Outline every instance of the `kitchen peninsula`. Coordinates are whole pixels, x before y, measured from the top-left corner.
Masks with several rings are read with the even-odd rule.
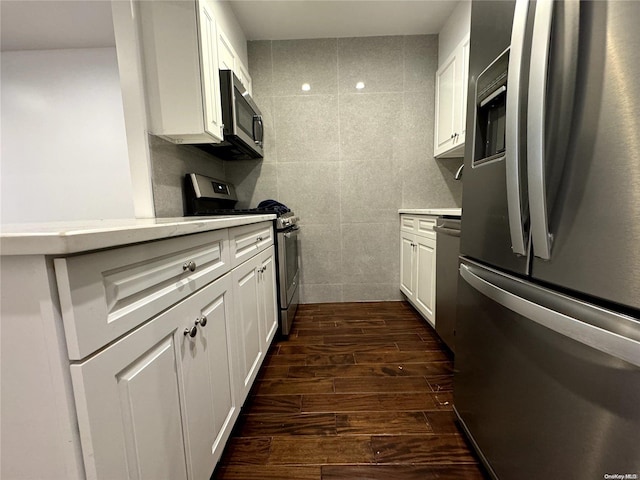
[[[2,294],[3,472],[9,478],[127,478],[132,467],[148,478],[208,478],[218,458],[277,329],[272,214],[230,217],[83,222],[4,226],[0,237]]]

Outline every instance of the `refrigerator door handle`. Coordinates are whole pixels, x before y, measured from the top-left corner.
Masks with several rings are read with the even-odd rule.
[[[462,277],[468,284],[481,293],[501,305],[555,332],[595,349],[640,367],[640,341],[604,329],[540,305],[508,291],[486,280],[466,265],[462,264],[459,269]],[[607,312],[607,315],[620,316],[614,312]],[[622,321],[627,318],[619,316]]]
[[[553,0],[539,0],[536,5],[531,53],[531,64],[529,86],[527,129],[528,130],[527,151],[529,203],[531,222],[532,239],[535,256],[548,261],[551,257],[552,236],[549,232],[548,225],[546,185],[545,178],[545,125],[547,77],[551,30],[553,11]]]
[[[523,213],[521,201],[522,196],[520,179],[521,175],[520,169],[522,164],[520,156],[520,133],[519,124],[521,115],[520,100],[520,88],[522,81],[522,63],[529,0],[517,0],[516,3],[512,31],[508,70],[506,108],[505,155],[507,202],[512,250],[515,254],[526,255],[527,245],[524,229]]]

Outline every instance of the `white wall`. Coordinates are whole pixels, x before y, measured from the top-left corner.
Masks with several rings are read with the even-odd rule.
[[[470,31],[471,9],[471,0],[461,0],[445,23],[439,33],[438,58],[439,68],[443,64],[462,40]]]
[[[134,216],[133,199],[118,67],[115,48],[2,52],[1,71],[1,110],[0,219],[2,223],[19,223],[114,218],[130,218]]]

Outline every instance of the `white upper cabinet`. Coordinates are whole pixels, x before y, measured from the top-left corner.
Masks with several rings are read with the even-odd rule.
[[[150,133],[160,136],[174,143],[219,143],[223,138],[217,51],[217,31],[214,15],[206,3],[191,1],[163,1],[159,2],[139,2],[142,55],[144,64]]]
[[[219,70],[232,70],[241,82],[250,95],[252,94],[251,83],[251,78],[248,73],[248,68],[243,64],[226,34],[221,30],[218,31],[218,52]]]
[[[141,54],[143,59],[148,111],[148,124],[149,132],[175,143],[197,144],[202,143],[219,143],[223,138],[219,69],[229,69],[234,71],[247,89],[251,93],[251,81],[248,72],[216,18],[215,3],[204,0],[173,0],[169,1],[139,1]]]
[[[434,157],[459,157],[464,155],[464,149],[466,129],[466,111],[468,80],[469,36],[468,34],[458,45],[453,52],[441,66],[436,73],[436,110],[434,144]]]
[[[218,52],[217,45],[218,31],[214,15],[209,6],[204,2],[199,2],[200,57],[201,67],[201,79],[203,87],[204,103],[204,107],[205,133],[211,136],[216,141],[222,140],[223,136],[223,130],[221,106],[220,81],[218,70]]]
[[[218,39],[218,54],[219,70],[231,70],[235,71],[236,54],[228,38],[225,33],[219,30]]]
[[[236,74],[241,81],[244,86],[249,93],[249,95],[253,95],[252,90],[252,80],[248,72],[248,68],[245,65],[238,61],[236,61],[236,69],[234,70]]]

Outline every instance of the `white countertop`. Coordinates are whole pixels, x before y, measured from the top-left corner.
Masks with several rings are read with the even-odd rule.
[[[462,217],[462,208],[431,208],[429,209],[402,209],[398,210],[398,214],[405,214],[428,215],[435,215],[439,216],[442,215],[457,216]]]
[[[30,224],[0,225],[0,255],[11,255],[49,254],[54,255],[68,254],[172,237],[273,220],[277,217],[271,213],[261,215],[239,215],[208,217],[188,217],[141,219],[123,219]]]

